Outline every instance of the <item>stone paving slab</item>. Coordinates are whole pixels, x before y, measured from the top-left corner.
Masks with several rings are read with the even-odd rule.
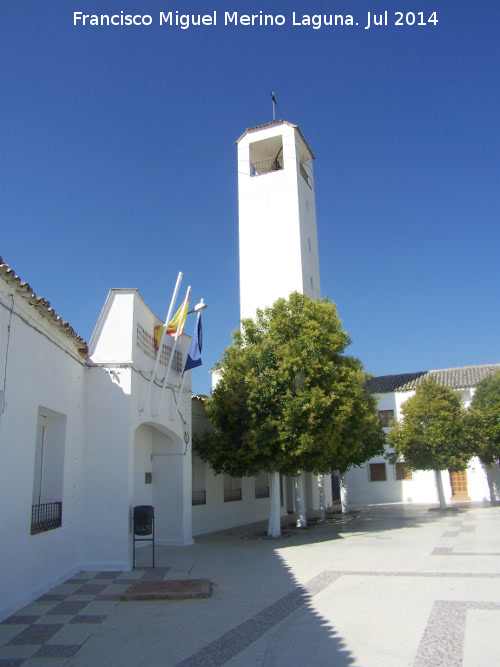
[[[131,585],[121,596],[121,601],[171,600],[181,600],[203,598],[208,598],[211,594],[211,583],[209,579],[189,579],[187,580],[151,581],[144,581]]]
[[[458,665],[465,667],[491,667],[497,660],[496,640],[500,635],[500,507],[464,504],[446,513],[426,506],[393,505],[358,508],[352,515],[290,534],[284,541],[263,539],[264,523],[202,536],[191,547],[158,547],[156,557],[159,568],[139,568],[131,572],[83,572],[0,623],[0,667],[138,667],[213,667],[226,664],[230,667],[302,667],[306,664],[322,667],[430,667]],[[211,581],[211,596],[201,599],[122,601],[121,596],[134,586],[160,590],[177,579],[188,588],[197,580]]]

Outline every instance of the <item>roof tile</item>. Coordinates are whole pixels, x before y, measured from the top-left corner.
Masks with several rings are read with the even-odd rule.
[[[55,313],[54,309],[50,306],[50,302],[36,295],[28,283],[22,281],[8,265],[5,263],[0,255],[0,277],[7,283],[12,286],[17,293],[21,296],[45,318],[61,330],[62,333],[71,338],[82,356],[86,357],[88,353],[88,347],[86,341],[77,334],[70,325]]]
[[[373,394],[410,391],[415,389],[424,379],[433,378],[437,384],[450,387],[456,389],[474,387],[483,379],[500,369],[500,364],[492,364],[488,365],[483,365],[452,368],[438,370],[422,371],[413,373],[373,377],[366,381],[363,388],[368,392]]]

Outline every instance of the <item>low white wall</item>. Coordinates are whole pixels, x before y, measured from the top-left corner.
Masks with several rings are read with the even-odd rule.
[[[242,497],[241,501],[224,502],[224,486],[223,475],[214,475],[213,471],[207,465],[206,476],[206,505],[192,506],[193,536],[198,535],[258,521],[268,519],[269,515],[269,498],[255,498],[255,481],[254,477],[241,479]],[[282,513],[286,513],[282,506]]]

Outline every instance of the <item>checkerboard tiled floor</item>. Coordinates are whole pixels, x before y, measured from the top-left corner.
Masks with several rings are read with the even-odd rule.
[[[0,623],[0,667],[43,667],[58,667],[65,665],[68,661],[97,629],[120,600],[122,595],[131,584],[146,580],[163,580],[170,568],[157,568],[153,569],[136,569],[130,572],[83,572],[68,580]]]

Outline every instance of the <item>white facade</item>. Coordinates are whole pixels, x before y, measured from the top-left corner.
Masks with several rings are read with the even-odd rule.
[[[154,505],[156,544],[192,544],[191,489],[191,406],[189,378],[184,385],[185,393],[178,409],[171,386],[166,388],[160,409],[161,381],[166,371],[165,353],[159,364],[150,400],[143,410],[155,357],[153,338],[154,327],[162,322],[149,310],[136,290],[110,290],[88,350],[84,341],[50,309],[48,302],[38,297],[0,259],[0,449],[2,465],[0,469],[1,530],[0,551],[0,619],[82,569],[130,570],[132,563],[132,508],[141,503]],[[168,383],[178,388],[190,338],[183,335]],[[49,523],[32,517],[32,511],[49,517]],[[170,336],[166,346],[171,347],[173,340]]]
[[[271,306],[278,298],[287,297],[294,291],[305,293],[315,299],[321,298],[313,167],[314,156],[297,126],[285,121],[278,121],[247,130],[237,142],[238,153],[239,237],[240,282],[240,318],[254,317],[257,309]]]
[[[84,419],[84,384],[80,381],[85,371],[84,342],[68,334],[58,321],[46,316],[47,309],[43,300],[37,300],[26,287],[5,270],[0,260],[0,418],[0,499],[1,515],[0,564],[0,618],[44,592],[52,582],[59,582],[74,570],[80,559],[80,528],[82,505],[82,470]],[[63,503],[63,528],[30,536],[32,505]],[[45,439],[43,457],[40,449]]]
[[[352,468],[347,473],[347,481],[350,503],[359,505],[396,502],[415,503],[439,503],[434,471],[418,471],[408,474],[409,479],[403,479],[403,469],[390,464],[384,457],[376,457],[359,468]],[[378,412],[388,412],[387,417],[393,417],[397,420],[402,419],[402,405],[416,393],[414,387],[421,377],[432,376],[441,384],[449,385],[460,394],[464,406],[468,408],[475,392],[475,383],[474,376],[481,378],[500,367],[500,365],[479,367],[469,367],[398,376],[387,376],[388,380],[387,385],[400,383],[406,385],[400,389],[393,387],[393,391],[372,391],[378,396]],[[500,473],[498,462],[490,467],[484,466],[478,458],[474,457],[469,463],[466,472],[462,477],[462,485],[459,492],[453,486],[454,477],[447,471],[441,472],[446,502],[465,500],[486,502],[500,500]],[[367,382],[367,391],[381,384],[386,378],[373,378]],[[455,386],[465,383],[457,378],[468,378],[469,386]]]

